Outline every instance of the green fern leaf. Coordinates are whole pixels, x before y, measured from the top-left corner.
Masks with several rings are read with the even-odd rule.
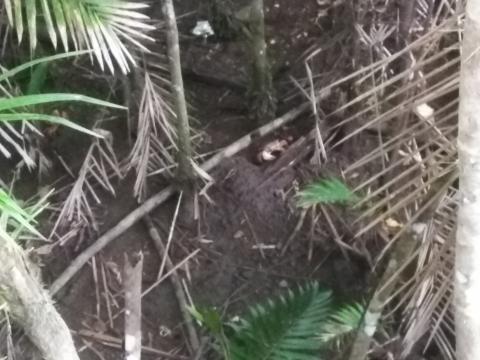
[[[325,179],[311,184],[297,194],[297,203],[299,207],[308,208],[320,204],[341,203],[345,203],[356,200],[356,197],[352,191],[341,181],[335,178]]]
[[[294,291],[290,290],[286,296],[282,296],[275,300],[270,300],[265,304],[252,307],[248,316],[242,320],[241,324],[236,326],[232,335],[227,335],[231,360],[318,360],[322,343],[316,335],[321,329],[323,324],[329,317],[331,310],[331,291],[320,290],[318,283],[313,283]]]
[[[347,304],[342,306],[337,310],[332,313],[323,328],[319,336],[320,340],[324,343],[335,341],[337,346],[340,347],[340,344],[343,339],[357,330],[363,318],[365,311],[365,307],[361,304],[355,303],[353,304]]]

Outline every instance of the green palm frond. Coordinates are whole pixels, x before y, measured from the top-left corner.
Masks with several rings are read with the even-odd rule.
[[[41,199],[33,205],[25,208],[19,205],[17,201],[10,195],[2,189],[0,189],[0,237],[4,239],[13,241],[17,239],[22,232],[27,232],[43,239],[43,236],[38,232],[34,226],[35,222],[35,218],[47,205],[46,200],[49,194]]]
[[[319,336],[322,342],[329,343],[327,342],[335,341],[339,348],[341,340],[346,336],[355,332],[358,328],[365,312],[365,307],[359,303],[355,303],[353,304],[348,304],[341,306],[338,310],[334,311],[325,325],[322,329],[321,333]]]
[[[0,86],[0,153],[9,159],[12,155],[6,145],[13,148],[22,158],[29,167],[33,167],[35,163],[30,157],[24,146],[23,141],[17,141],[17,139],[22,139],[22,134],[9,125],[11,122],[19,122],[23,124],[35,121],[41,121],[61,125],[86,134],[97,137],[103,137],[95,131],[90,130],[63,117],[49,114],[39,113],[37,106],[57,102],[81,102],[93,105],[104,106],[119,109],[125,109],[124,107],[108,102],[82,95],[74,94],[37,94],[21,96],[13,96],[8,92],[4,86]],[[0,75],[0,85],[8,84],[10,79],[15,75],[30,68],[34,65],[45,64],[51,61],[86,53],[85,51],[64,54],[60,54],[31,61],[9,70],[5,70]]]
[[[57,48],[59,37],[66,51],[73,47],[69,45],[70,40],[75,49],[92,49],[102,70],[105,63],[113,74],[114,70],[113,58],[124,73],[129,71],[129,63],[135,64],[132,56],[123,41],[130,43],[144,50],[149,51],[142,45],[141,40],[153,40],[146,33],[155,28],[147,23],[149,17],[138,11],[148,7],[147,3],[142,3],[120,0],[5,0],[7,16],[11,26],[15,28],[18,41],[21,42],[24,36],[25,25],[28,30],[30,46],[32,50],[36,49],[39,25],[37,21],[40,13],[52,44]]]
[[[318,283],[313,283],[294,291],[290,290],[286,296],[282,296],[275,300],[270,300],[264,305],[258,305],[251,308],[249,315],[242,319],[240,325],[235,326],[233,335],[227,335],[230,355],[232,360],[249,360],[253,359],[264,360],[319,360],[319,352],[322,347],[322,343],[316,336],[321,330],[324,323],[329,317],[331,309],[331,292],[320,289]]]
[[[298,206],[305,208],[308,208],[318,204],[341,203],[345,203],[356,200],[354,193],[340,180],[335,178],[331,178],[318,181],[314,183],[307,185],[305,189],[301,190],[297,195]]]

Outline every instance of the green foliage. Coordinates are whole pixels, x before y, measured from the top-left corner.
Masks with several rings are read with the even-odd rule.
[[[344,337],[356,331],[362,321],[365,311],[365,307],[357,302],[352,304],[342,304],[337,310],[333,311],[329,319],[324,326],[319,337],[321,341],[326,343],[334,341],[339,348]]]
[[[62,117],[50,115],[35,113],[24,112],[20,113],[12,113],[12,111],[21,110],[36,105],[57,102],[76,101],[83,102],[95,105],[100,105],[124,109],[123,107],[107,102],[86,96],[74,94],[44,94],[17,96],[10,98],[0,98],[0,122],[23,121],[23,120],[38,121],[43,121],[68,127],[73,129],[93,136],[102,137],[94,132],[72,122]]]
[[[30,47],[33,51],[37,45],[37,20],[42,18],[50,39],[56,49],[59,37],[66,51],[68,51],[70,41],[74,44],[75,50],[83,47],[92,49],[103,71],[104,63],[114,72],[112,57],[124,72],[128,72],[129,62],[133,63],[133,57],[120,39],[126,40],[145,51],[149,51],[139,43],[141,39],[152,39],[144,33],[155,28],[147,23],[148,17],[138,11],[147,7],[146,3],[132,2],[118,0],[5,0],[6,13],[10,24],[16,31],[18,41],[22,42],[25,26],[28,30]]]
[[[32,95],[41,93],[47,79],[48,69],[50,64],[47,62],[45,63],[41,63],[32,68],[31,72],[30,77],[26,91],[25,90],[26,95]]]
[[[233,335],[229,340],[231,357],[235,360],[260,359],[313,359],[317,359],[322,344],[316,337],[316,332],[320,331],[322,325],[328,318],[330,307],[331,292],[320,290],[317,284],[312,284],[299,289],[295,292],[290,290],[286,296],[282,296],[275,300],[270,300],[264,305],[253,306],[250,312],[236,329]]]
[[[221,315],[219,313],[216,309],[210,307],[200,308],[190,307],[189,310],[191,314],[199,323],[207,328],[211,333],[215,335],[219,335],[223,334],[223,323],[221,319]]]
[[[11,78],[15,75],[29,69],[33,66],[39,66],[48,62],[85,53],[86,52],[76,52],[69,54],[62,54],[34,60],[10,70],[5,70],[0,76],[0,96],[3,92],[4,97],[0,97],[0,123],[13,122],[36,121],[42,121],[67,127],[95,137],[102,137],[102,136],[63,117],[48,114],[44,114],[36,111],[38,105],[48,104],[58,102],[81,102],[94,105],[123,109],[125,108],[115,104],[90,97],[76,94],[60,94],[56,93],[50,94],[38,94],[13,96],[7,92],[6,88],[8,85]],[[21,144],[13,143],[12,145],[23,158],[29,166],[33,165],[33,162],[22,148]],[[0,143],[0,152],[7,157],[11,156],[10,152]],[[6,86],[1,86],[4,82]]]
[[[33,205],[24,207],[20,206],[18,202],[14,200],[12,196],[0,188],[0,237],[7,241],[16,241],[22,233],[27,232],[40,238],[44,237],[35,229],[35,219],[38,214],[44,210],[47,205],[46,200],[50,194],[48,194],[42,198]]]
[[[291,290],[284,296],[268,300],[265,304],[252,306],[248,314],[237,322],[232,322],[222,325],[219,314],[214,310],[201,309],[192,312],[195,318],[207,327],[219,340],[226,360],[320,360],[322,352],[333,340],[339,343],[340,339],[355,330],[359,325],[363,315],[363,307],[359,305],[346,305],[334,310],[331,291],[321,289],[317,283],[312,283],[293,291]]]
[[[321,204],[343,204],[349,202],[356,201],[356,196],[342,181],[336,178],[331,178],[329,179],[324,179],[313,183],[306,186],[306,188],[298,192],[297,197],[297,203],[299,207],[307,208]]]

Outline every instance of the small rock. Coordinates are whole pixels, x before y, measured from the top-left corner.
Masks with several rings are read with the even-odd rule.
[[[237,230],[239,231],[235,232],[234,237],[233,235],[234,239],[239,239],[243,237],[244,235],[243,231],[241,230]]]
[[[286,288],[288,287],[288,283],[287,281],[283,279],[283,281],[282,279],[279,283],[279,286],[282,288]]]
[[[192,34],[196,36],[206,37],[214,35],[214,32],[209,22],[207,21],[198,21],[194,29],[192,29]]]

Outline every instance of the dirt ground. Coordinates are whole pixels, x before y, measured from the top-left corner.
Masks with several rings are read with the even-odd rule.
[[[330,153],[328,163],[320,167],[311,164],[312,153],[305,153],[294,166],[279,167],[280,159],[267,163],[257,163],[256,156],[264,143],[280,138],[299,139],[310,127],[311,118],[305,117],[289,128],[284,128],[241,153],[224,161],[210,174],[216,181],[198,197],[199,219],[193,226],[180,219],[174,232],[170,253],[173,262],[177,263],[196,250],[201,251],[179,271],[195,304],[217,306],[229,317],[242,312],[249,304],[280,292],[288,287],[314,279],[334,290],[337,295],[359,298],[365,289],[368,266],[364,260],[345,256],[334,243],[332,229],[321,216],[315,228],[309,216],[283,255],[281,250],[294,230],[300,215],[292,196],[299,185],[317,177],[338,174],[343,164],[367,149],[350,149],[347,145]],[[141,251],[144,255],[144,289],[156,281],[160,265],[160,259],[143,223],[138,223],[105,249],[69,283],[56,299],[59,309],[74,333],[82,360],[120,359],[123,334],[123,297],[121,279],[125,255]],[[245,99],[247,71],[243,46],[238,40],[206,41],[192,37],[189,33],[199,18],[193,1],[178,1],[177,14],[181,16],[182,50],[188,95],[204,140],[198,152],[222,148],[257,126],[248,119],[248,110]],[[279,105],[279,115],[299,103],[300,95],[290,78],[305,78],[304,57],[316,47],[329,46],[319,63],[312,63],[313,71],[327,81],[342,66],[334,67],[348,56],[333,39],[339,35],[334,19],[320,17],[317,1],[265,0],[267,35]],[[189,355],[183,320],[173,288],[167,279],[143,298],[143,343],[152,349],[144,353],[144,359],[164,359],[154,349],[174,354],[172,358],[182,359]],[[101,233],[114,225],[137,205],[131,194],[133,179],[129,176],[119,184],[116,198],[106,197],[101,211]],[[56,249],[54,254],[43,259],[46,282],[52,281],[96,236],[91,236],[80,245],[72,243]],[[164,240],[167,238],[177,199],[173,198],[151,214]],[[333,216],[333,223],[347,242],[352,233],[348,225],[349,210],[338,208]],[[159,180],[151,190],[161,189],[166,183]],[[331,99],[324,106],[335,107],[335,99]],[[124,125],[119,125],[119,134],[125,131]],[[159,17],[159,9],[154,9],[153,16]]]

